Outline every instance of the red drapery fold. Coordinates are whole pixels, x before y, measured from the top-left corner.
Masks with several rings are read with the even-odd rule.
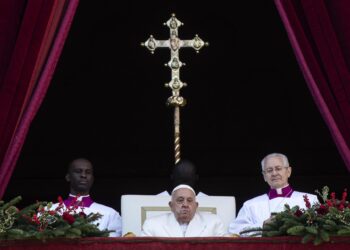
[[[10,1],[0,0],[0,85],[0,198],[2,197],[14,168],[31,122],[35,115],[45,95],[61,52],[78,4],[78,0],[28,0]]]
[[[297,59],[306,81],[313,97],[327,125],[349,171],[350,171],[350,77],[349,71],[350,61],[350,1],[346,0],[339,0],[335,1],[327,0],[274,0],[286,29]]]

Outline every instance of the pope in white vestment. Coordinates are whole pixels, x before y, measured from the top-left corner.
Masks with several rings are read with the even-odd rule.
[[[217,215],[208,213],[197,212],[198,204],[196,201],[195,191],[190,186],[181,184],[173,189],[169,205],[172,212],[148,218],[144,223],[142,229],[141,236],[166,237],[197,237],[220,236],[227,236],[227,230],[221,220]]]
[[[198,237],[219,236],[223,236],[227,235],[227,231],[224,226],[224,225],[218,216],[213,214],[197,212],[189,223],[188,225],[183,226],[179,224],[175,217],[173,213],[169,213],[151,217],[145,221],[141,235],[142,236],[172,237]]]

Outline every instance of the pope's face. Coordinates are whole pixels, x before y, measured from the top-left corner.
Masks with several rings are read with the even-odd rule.
[[[74,161],[73,161],[66,176],[66,180],[71,183],[70,184],[70,192],[74,195],[88,195],[94,180],[92,164],[88,161],[84,159],[78,159]]]
[[[196,197],[192,191],[186,188],[180,188],[173,193],[172,198],[172,199],[169,203],[172,212],[174,213],[175,217],[179,223],[189,223],[192,219],[195,214],[198,204],[196,201]]]
[[[288,178],[290,177],[291,173],[291,167],[283,165],[283,160],[279,157],[271,157],[265,160],[265,161],[263,173],[264,179],[269,185],[272,188],[282,188],[288,185]]]

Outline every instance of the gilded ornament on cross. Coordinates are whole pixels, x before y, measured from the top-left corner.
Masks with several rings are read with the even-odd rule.
[[[174,133],[175,163],[179,162],[181,158],[180,149],[180,107],[184,107],[186,104],[186,99],[181,96],[180,93],[181,88],[188,86],[186,83],[181,81],[180,76],[180,70],[182,66],[185,66],[185,63],[181,62],[179,58],[179,52],[180,48],[189,47],[193,48],[198,53],[200,49],[204,46],[208,46],[208,43],[203,41],[197,34],[192,40],[181,40],[178,36],[178,28],[184,24],[177,19],[173,13],[171,17],[164,25],[169,27],[170,31],[170,38],[167,40],[157,40],[151,35],[146,42],[142,43],[141,45],[146,47],[153,54],[157,48],[169,48],[171,53],[170,61],[164,65],[171,69],[171,78],[170,82],[165,84],[165,87],[171,88],[172,94],[167,100],[167,105],[174,107]]]

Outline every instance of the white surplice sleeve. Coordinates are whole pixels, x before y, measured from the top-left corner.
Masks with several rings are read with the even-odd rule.
[[[249,206],[245,203],[241,209],[240,210],[236,218],[230,223],[229,228],[229,233],[234,234],[238,234],[242,231],[251,228],[262,227],[262,221],[257,221],[254,217]]]

